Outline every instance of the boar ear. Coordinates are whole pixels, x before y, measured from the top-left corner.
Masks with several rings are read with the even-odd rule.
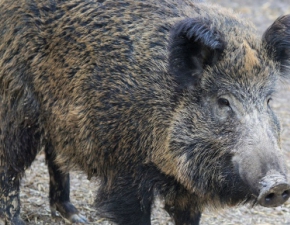
[[[280,63],[280,69],[282,73],[286,75],[287,74],[285,73],[290,71],[290,14],[278,18],[266,31],[263,36],[263,42],[266,46],[269,56],[273,58],[275,62],[276,61]]]
[[[176,24],[171,31],[171,36],[169,50],[169,66],[170,72],[174,75],[177,82],[182,85],[186,86],[190,84],[197,84],[204,68],[208,65],[214,64],[220,56],[225,48],[225,43],[223,34],[219,32],[216,28],[211,25],[210,21],[198,18],[188,18]]]

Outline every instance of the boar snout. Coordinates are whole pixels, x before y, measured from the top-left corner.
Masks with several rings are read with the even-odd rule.
[[[278,206],[282,204],[288,200],[290,196],[290,185],[287,181],[285,177],[278,173],[273,173],[265,176],[260,183],[261,185],[260,193],[258,197],[258,203],[263,206],[266,207],[274,207]]]

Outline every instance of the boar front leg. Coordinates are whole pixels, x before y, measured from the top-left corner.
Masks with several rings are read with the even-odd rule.
[[[100,217],[106,217],[113,222],[119,225],[151,225],[150,215],[151,217],[151,207],[153,196],[153,192],[151,186],[146,182],[142,182],[131,175],[127,175],[121,172],[121,173],[115,175],[114,179],[108,180],[107,179],[103,180],[98,191],[96,202],[96,206]],[[139,177],[138,175],[135,177]]]
[[[166,205],[165,204],[165,209],[170,215],[173,218],[176,225],[199,225],[200,219],[201,217],[201,213],[197,211],[192,211],[189,207],[184,209],[184,208],[174,206]]]
[[[46,157],[50,179],[50,186],[49,195],[51,211],[52,216],[56,216],[56,211],[60,212],[63,217],[74,223],[87,223],[87,219],[83,216],[79,214],[79,211],[75,207],[70,201],[70,182],[69,173],[65,173],[61,172],[58,166],[54,161],[56,157],[52,151],[52,147],[48,147],[45,152],[46,153]]]
[[[201,214],[200,212],[191,212],[191,209],[189,208],[182,209],[181,207],[177,207],[166,205],[165,204],[165,209],[173,219],[176,225],[199,225]]]
[[[173,219],[176,225],[199,225],[201,216],[201,210],[198,206],[197,198],[198,197],[193,194],[188,193],[184,188],[178,185],[177,185],[173,191],[172,193],[172,190],[168,192],[165,196],[165,209]]]

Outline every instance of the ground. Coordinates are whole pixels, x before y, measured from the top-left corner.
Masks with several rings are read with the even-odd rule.
[[[26,220],[27,224],[36,225],[54,224],[61,225],[66,223],[61,217],[53,218],[50,217],[50,211],[48,202],[48,175],[43,154],[39,154],[37,159],[26,173],[21,186],[22,218]],[[275,208],[269,208],[245,206],[236,207],[215,212],[207,211],[202,215],[201,225],[231,225],[235,224],[252,225],[290,225],[290,200],[282,206]],[[290,7],[289,0],[270,0],[266,1],[260,0],[208,0],[208,2],[216,3],[226,7],[232,8],[244,18],[252,21],[257,27],[257,33],[262,34],[267,27],[279,16],[285,14],[290,13]],[[111,223],[95,216],[95,211],[93,206],[94,196],[97,189],[97,180],[88,181],[85,175],[80,172],[71,172],[71,198],[74,205],[91,221],[90,224],[99,224],[106,225]],[[290,83],[282,81],[274,99],[273,104],[274,109],[279,117],[283,128],[282,133],[282,145],[287,163],[290,169]],[[173,223],[167,214],[162,210],[162,203],[158,200],[155,204],[152,221],[152,225],[172,225]]]

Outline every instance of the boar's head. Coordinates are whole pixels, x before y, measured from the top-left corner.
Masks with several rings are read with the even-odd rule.
[[[277,82],[282,76],[286,76],[290,57],[290,15],[277,19],[264,34],[262,39],[256,36],[250,25],[243,22],[229,18],[214,20],[203,18],[186,19],[176,24],[171,33],[169,64],[169,70],[176,80],[179,97],[179,103],[175,110],[169,134],[168,154],[172,155],[175,168],[170,172],[188,189],[205,198],[232,205],[241,202],[252,201],[266,207],[275,207],[285,202],[290,197],[290,187],[286,173],[286,166],[281,153],[279,122],[271,108],[271,101]]]

